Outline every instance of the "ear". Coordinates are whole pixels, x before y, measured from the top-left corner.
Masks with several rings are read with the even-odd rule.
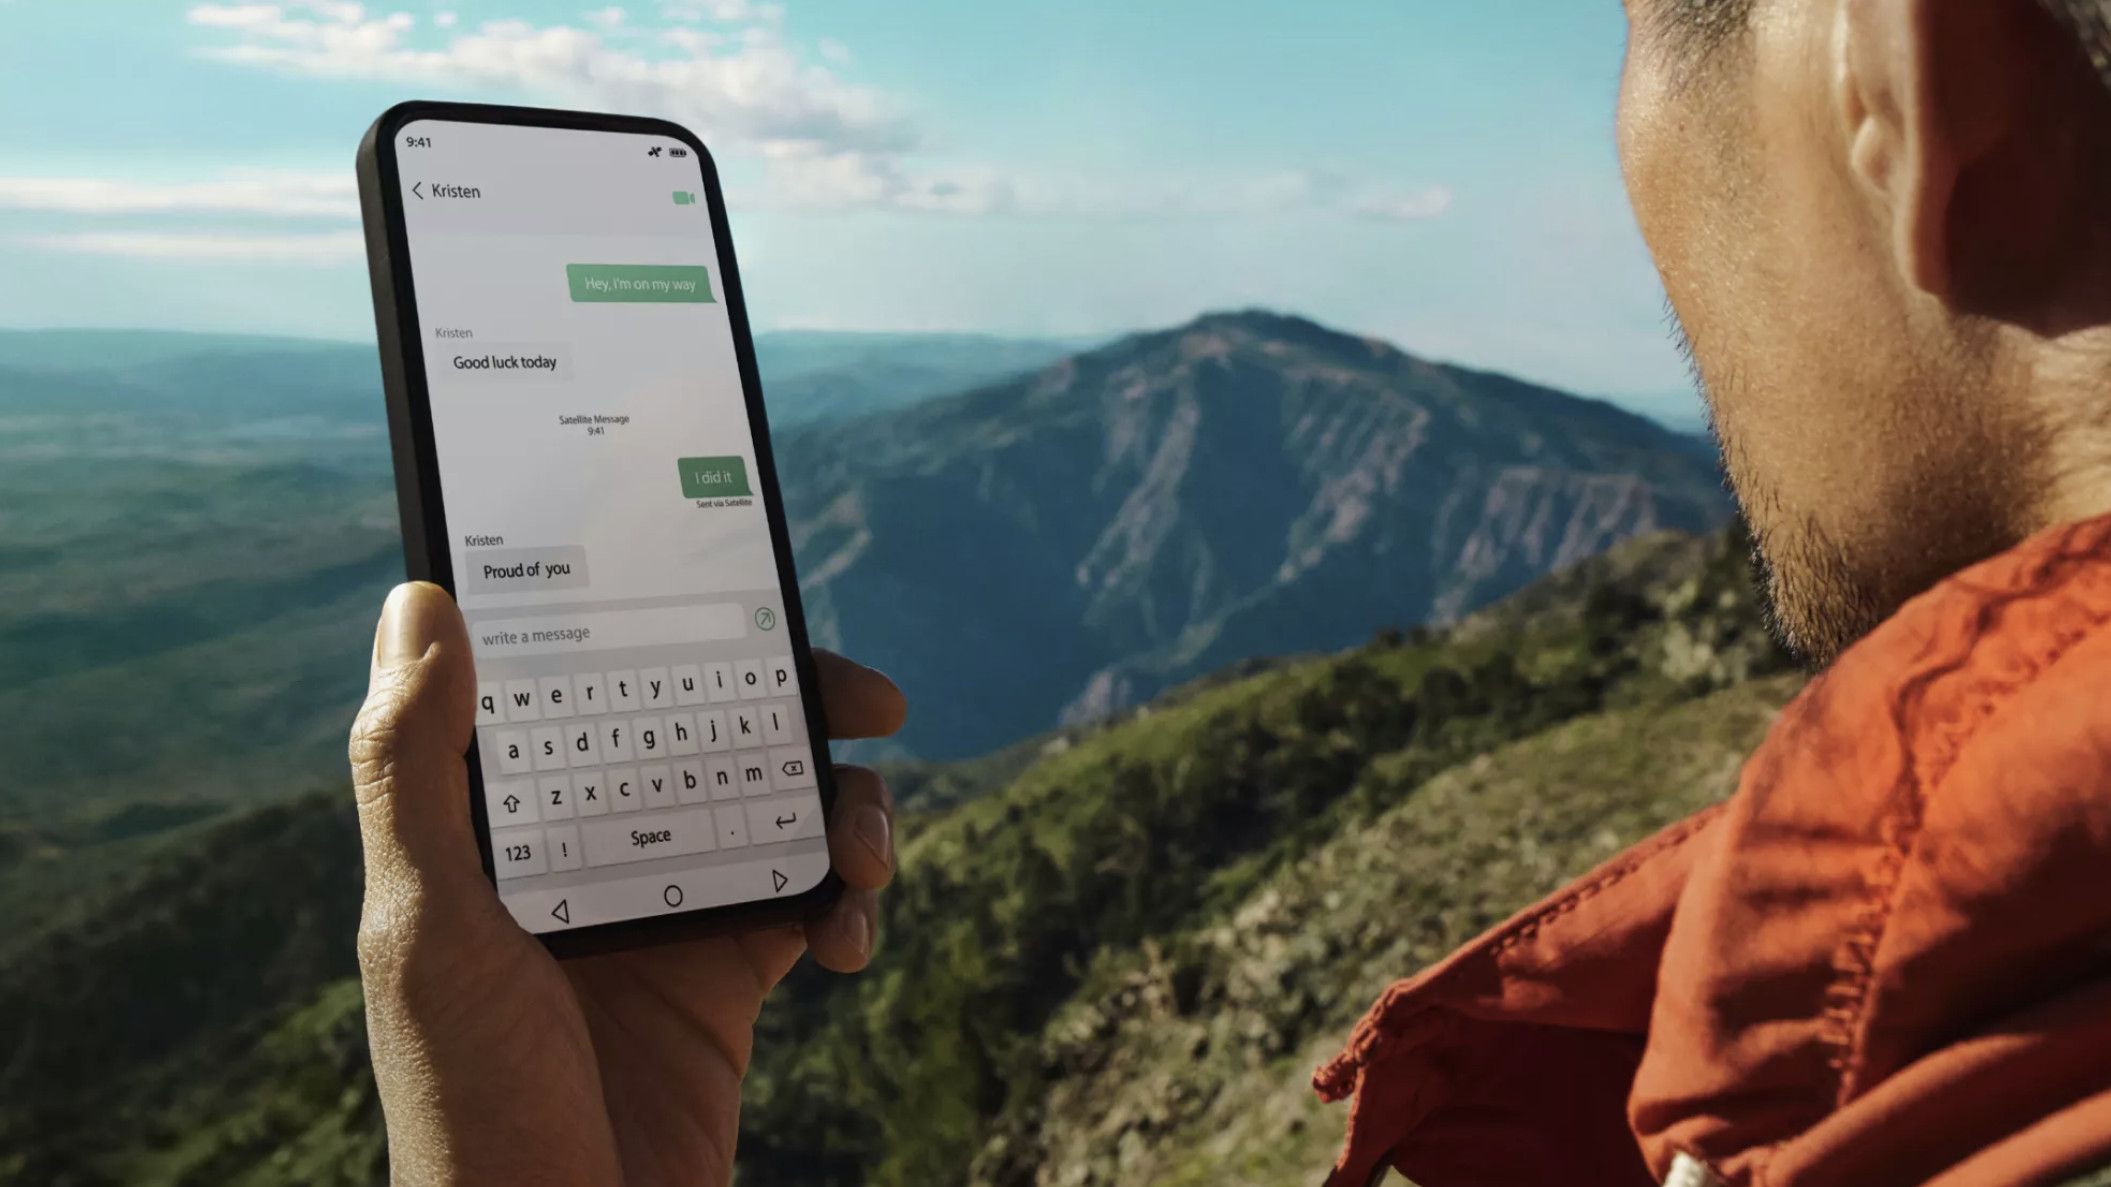
[[[1955,307],[2005,306],[2049,283],[2070,250],[2087,186],[2075,129],[2103,98],[2073,42],[2034,0],[1840,0],[1834,59],[1835,109],[1844,128],[1849,168],[1876,203],[1900,275],[1906,282]]]

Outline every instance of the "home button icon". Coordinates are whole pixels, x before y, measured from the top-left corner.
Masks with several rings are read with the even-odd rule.
[[[670,884],[663,890],[663,900],[669,908],[679,907],[684,902],[684,895],[682,890],[678,885]]]

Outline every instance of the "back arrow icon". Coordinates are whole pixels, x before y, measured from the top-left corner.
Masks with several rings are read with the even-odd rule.
[[[424,196],[421,191],[422,182],[416,182],[413,187],[413,192],[420,200],[424,200]]]
[[[561,900],[551,912],[552,916],[565,923],[569,924],[569,917],[568,900]]]

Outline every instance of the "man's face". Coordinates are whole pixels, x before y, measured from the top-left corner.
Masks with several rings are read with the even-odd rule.
[[[2012,534],[2005,488],[2018,480],[2019,429],[1981,396],[1991,377],[1957,339],[1956,322],[1902,277],[1883,210],[1850,165],[1850,124],[1841,116],[1837,72],[1838,0],[1759,0],[1748,30],[1711,49],[1675,10],[1693,0],[1629,0],[1630,38],[1620,105],[1620,150],[1631,199],[1702,382],[1732,485],[1758,544],[1771,601],[1784,639],[1814,661],[1826,662],[1910,596],[2006,543]]]

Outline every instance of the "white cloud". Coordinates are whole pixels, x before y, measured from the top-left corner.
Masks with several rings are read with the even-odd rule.
[[[293,7],[313,12],[327,19],[343,22],[354,22],[364,18],[365,10],[362,4],[345,0],[290,0]]]
[[[188,12],[190,24],[226,39],[199,52],[218,61],[313,77],[402,82],[445,88],[510,91],[532,100],[664,114],[696,126],[722,154],[749,158],[755,183],[733,197],[737,208],[801,211],[887,210],[959,217],[999,216],[1144,221],[1319,215],[1404,223],[1442,216],[1453,197],[1442,187],[1406,188],[1352,183],[1331,172],[1289,169],[1234,177],[1115,177],[1003,171],[971,164],[935,167],[917,159],[924,136],[887,98],[840,75],[851,51],[832,40],[819,43],[815,60],[782,36],[780,5],[752,0],[674,0],[661,8],[663,24],[639,27],[625,8],[610,6],[582,14],[583,27],[497,20],[459,31],[452,11],[431,19],[435,33],[419,38],[419,18],[405,12],[379,12],[346,0],[195,4]],[[16,240],[50,250],[150,258],[326,264],[357,260],[363,252],[357,230],[287,231],[272,223],[292,219],[357,220],[359,204],[350,171],[315,173],[248,169],[168,182],[74,176],[0,177],[0,208],[99,218],[107,216],[171,215],[154,229],[70,229]],[[185,215],[214,219],[218,226],[184,226]]]
[[[670,0],[660,7],[663,18],[671,21],[695,23],[700,22],[733,23],[751,22],[773,24],[782,22],[783,6],[779,3],[750,0]]]
[[[319,266],[341,264],[364,258],[363,236],[357,231],[269,234],[253,233],[111,232],[60,233],[20,236],[15,242],[31,247],[57,251],[147,259],[294,264]]]
[[[664,38],[659,43],[672,52],[656,56],[611,43],[593,29],[510,20],[487,22],[472,31],[449,31],[431,45],[413,38],[417,18],[402,12],[375,14],[349,3],[320,9],[285,3],[199,4],[187,12],[191,24],[226,34],[232,40],[199,51],[213,60],[310,76],[524,92],[542,99],[654,113],[689,122],[716,142],[747,152],[786,145],[837,151],[902,152],[917,145],[916,131],[876,91],[849,83],[827,66],[813,64],[781,36],[762,6],[734,0],[715,0],[696,7],[698,16],[724,22],[751,21],[734,36]]]
[[[813,211],[883,208],[958,215],[993,215],[1124,220],[1264,217],[1307,213],[1338,214],[1400,222],[1437,218],[1449,210],[1453,196],[1440,186],[1417,189],[1346,185],[1328,172],[1290,170],[1230,178],[1109,179],[1075,175],[1007,176],[985,169],[963,168],[910,172],[889,156],[860,153],[815,154],[794,149],[769,152],[765,191],[747,196],[754,205]]]
[[[0,208],[91,215],[148,214],[233,214],[291,217],[357,218],[359,210],[355,182],[349,172],[319,174],[252,170],[232,171],[212,179],[168,182],[82,177],[0,177]]]
[[[1454,201],[1454,193],[1446,187],[1432,186],[1415,190],[1366,189],[1351,196],[1343,205],[1348,213],[1371,219],[1397,222],[1420,221],[1439,217],[1448,212]]]
[[[589,28],[508,20],[420,39],[411,14],[370,12],[358,4],[311,0],[307,3],[206,3],[189,9],[190,22],[233,38],[200,51],[220,61],[311,76],[517,92],[536,101],[663,114],[697,128],[721,152],[763,161],[765,184],[743,198],[746,205],[807,210],[888,209],[968,216],[1002,214],[1124,218],[1263,215],[1308,210],[1397,222],[1436,217],[1450,205],[1445,190],[1352,189],[1333,177],[1309,171],[1285,171],[1231,179],[1104,179],[1058,176],[1007,176],[975,167],[925,168],[913,159],[926,138],[886,96],[848,81],[837,69],[850,61],[848,47],[822,40],[813,59],[782,35],[780,6],[751,0],[671,0],[660,11],[674,26],[635,27],[625,9],[611,6],[584,15]]]

